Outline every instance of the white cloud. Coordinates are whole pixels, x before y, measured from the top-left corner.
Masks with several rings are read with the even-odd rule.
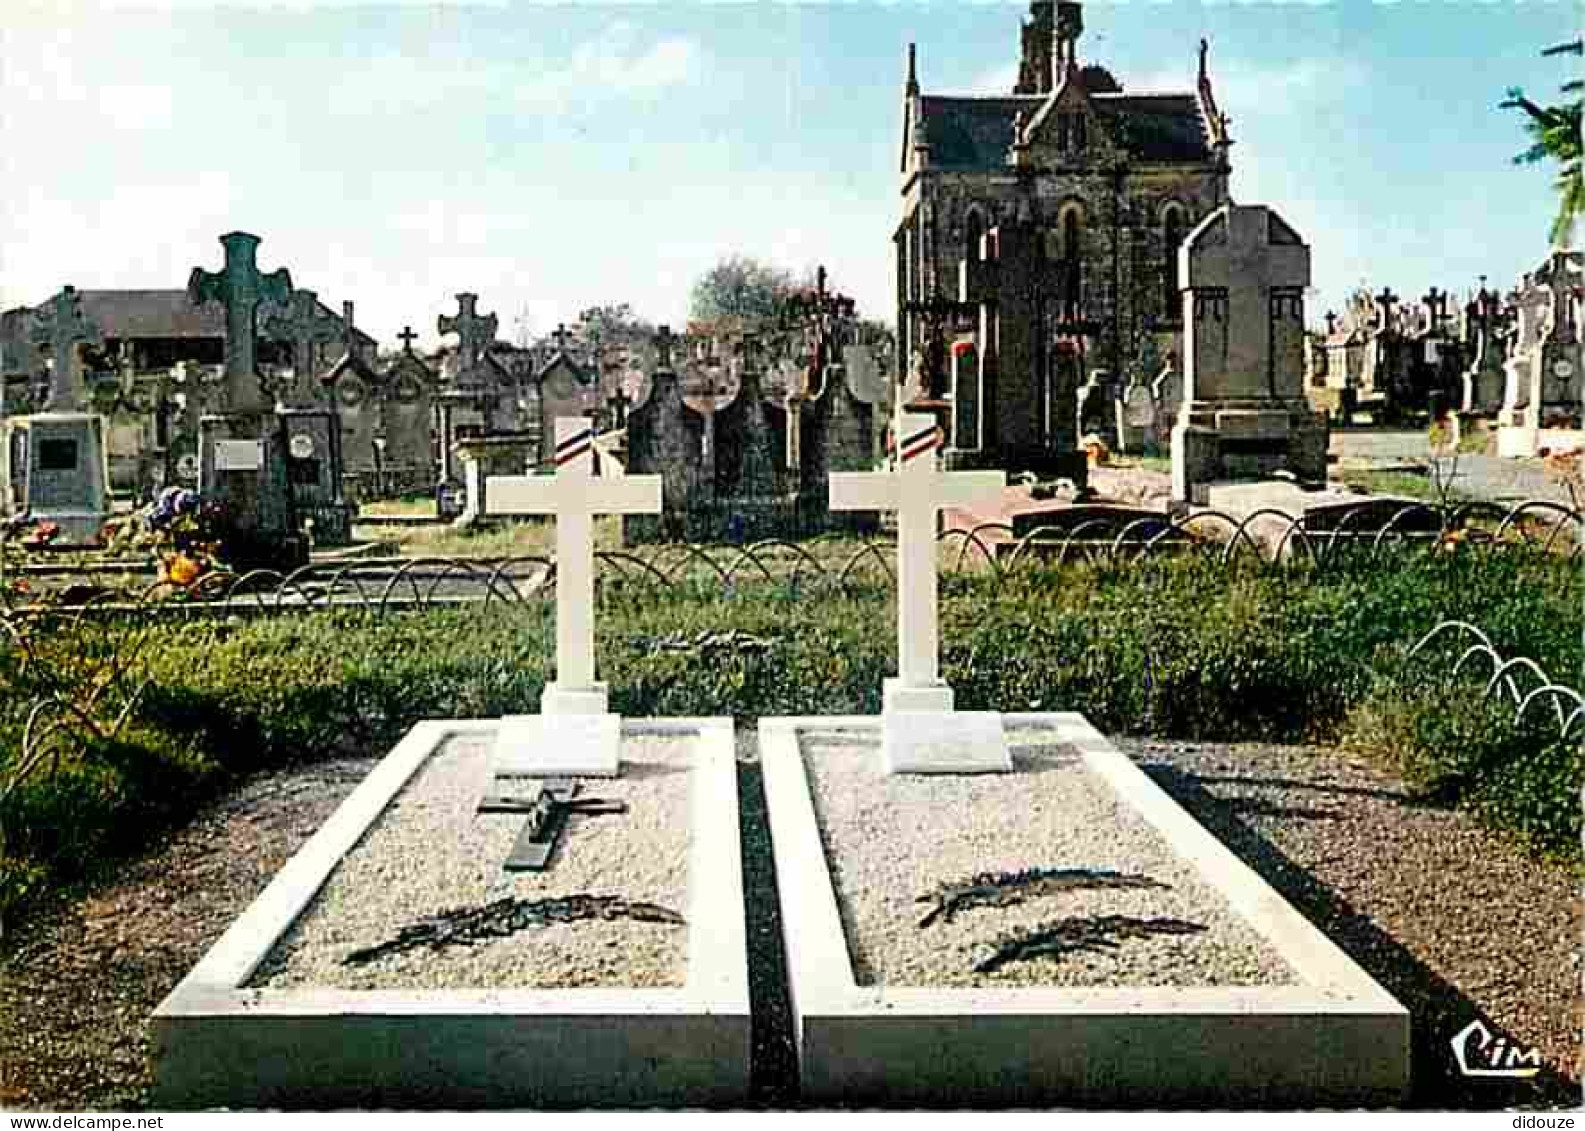
[[[641,50],[635,42],[637,30],[628,21],[617,21],[575,50],[566,66],[549,69],[517,87],[514,93],[520,103],[538,107],[561,106],[573,101],[597,100],[603,96],[645,97],[697,79],[703,62],[702,52],[694,41],[678,37],[667,38]]]
[[[648,99],[664,91],[699,80],[705,55],[695,40],[671,36],[646,45],[639,43],[635,26],[619,20],[576,47],[564,61],[514,61],[509,64],[485,63],[472,59],[427,56],[420,60],[401,53],[383,53],[348,65],[330,96],[338,112],[402,116],[418,111],[448,111],[463,103],[484,105],[505,100],[536,111],[562,110],[572,105]]]

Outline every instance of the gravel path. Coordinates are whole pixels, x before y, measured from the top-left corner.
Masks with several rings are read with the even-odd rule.
[[[1038,730],[1009,730],[1015,768],[1011,774],[886,776],[881,767],[878,740],[835,730],[804,732],[799,741],[815,792],[816,810],[859,984],[932,987],[1261,985],[1293,982],[1292,970],[1160,836],[1086,767],[1079,751]],[[919,927],[932,905],[915,902],[944,883],[966,881],[980,873],[1012,873],[1027,869],[1074,869],[1141,877],[1155,886],[1065,889],[1007,906],[970,908]],[[1110,939],[1098,950],[1014,961],[986,973],[975,969],[1004,938],[1025,937],[1060,920],[1110,916],[1177,920],[1191,933]]]
[[[569,817],[549,870],[507,873],[501,867],[528,818],[517,814],[476,814],[477,801],[488,792],[508,792],[492,785],[490,738],[462,735],[448,740],[412,778],[336,870],[249,983],[259,988],[331,987],[348,990],[621,987],[680,987],[686,978],[686,927],[623,919],[555,923],[437,952],[426,948],[393,954],[362,965],[343,965],[348,953],[393,939],[406,924],[447,910],[478,907],[503,898],[532,899],[583,894],[652,902],[686,916],[691,737],[629,736],[622,741],[622,774],[613,780],[585,780],[583,795],[627,803],[627,814]]]
[[[1541,865],[1462,815],[1412,806],[1391,777],[1348,762],[1334,751],[1249,744],[1232,746],[1132,741],[1121,743],[1155,779],[1405,1004],[1414,1015],[1414,1084],[1411,1107],[1484,1108],[1579,1104],[1582,914],[1578,879],[1563,868]],[[7,930],[0,953],[0,1105],[55,1110],[131,1110],[146,1106],[149,1081],[147,1022],[150,1012],[372,766],[373,758],[286,769],[245,783],[92,893],[64,901]],[[752,1106],[797,1106],[796,1073],[767,824],[752,731],[740,729],[738,740],[753,1010]],[[1463,1080],[1453,1066],[1447,1038],[1475,1016],[1544,1052],[1547,1070],[1533,1082]]]
[[[1539,1103],[1579,1106],[1582,1057],[1581,937],[1585,927],[1580,878],[1561,866],[1539,864],[1462,813],[1413,804],[1393,777],[1332,750],[1248,744],[1234,746],[1123,739],[1118,743],[1150,775],[1405,1005],[1413,1015],[1413,1087],[1416,1106],[1489,1108]],[[1541,1050],[1547,1067],[1534,1081],[1465,1078],[1457,1071],[1450,1038],[1478,1018],[1517,1044]]]

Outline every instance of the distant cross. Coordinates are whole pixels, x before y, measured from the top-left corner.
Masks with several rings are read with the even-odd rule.
[[[1392,292],[1390,287],[1386,287],[1381,293],[1375,296],[1380,312],[1380,329],[1384,331],[1391,328],[1391,317],[1393,304],[1400,298]]]
[[[294,290],[287,310],[270,315],[264,326],[267,335],[292,342],[295,379],[299,387],[305,387],[316,375],[315,352],[318,345],[334,341],[340,334],[340,328],[332,315],[322,310],[315,291],[304,288]]]
[[[78,348],[79,344],[103,345],[103,337],[99,328],[82,313],[80,295],[73,286],[65,286],[51,301],[40,317],[33,333],[34,341],[49,343],[52,353],[51,377],[44,405],[44,411],[78,411],[86,402]]]
[[[555,423],[555,474],[551,476],[490,477],[486,497],[487,511],[492,514],[553,514],[556,519],[556,684],[572,691],[595,688],[593,645],[593,515],[659,513],[661,509],[661,477],[652,475],[600,478],[594,475],[592,422],[584,417],[559,417]]]
[[[662,370],[670,370],[673,363],[673,351],[676,339],[668,325],[662,324],[657,330],[654,337],[654,341],[657,353],[657,367]]]
[[[229,402],[226,407],[233,411],[253,412],[270,407],[263,402],[256,363],[256,318],[258,305],[267,300],[285,308],[293,294],[289,273],[284,267],[266,275],[257,269],[256,254],[260,238],[237,230],[220,237],[225,251],[225,265],[219,274],[195,267],[188,278],[188,297],[196,305],[212,301],[222,302],[226,309],[226,328],[224,377]]]
[[[404,352],[408,354],[412,354],[412,343],[418,336],[412,331],[410,326],[404,326],[403,330],[397,337],[402,341]]]
[[[553,335],[556,342],[556,347],[559,352],[565,353],[567,344],[566,340],[569,335],[564,323],[558,325],[556,330]]]
[[[456,316],[441,315],[438,321],[438,332],[442,335],[456,333],[459,339],[459,374],[468,374],[476,368],[489,345],[494,342],[498,326],[497,316],[493,314],[482,316],[476,313],[477,294],[459,293],[456,297],[460,309]]]
[[[1432,334],[1440,334],[1444,323],[1451,317],[1448,313],[1447,306],[1448,294],[1433,286],[1423,298],[1429,310]]]
[[[997,471],[939,473],[935,459],[943,438],[933,416],[899,411],[894,418],[894,471],[830,474],[830,509],[835,510],[888,510],[897,512],[898,542],[898,575],[897,582],[899,686],[907,691],[940,688],[938,663],[937,516],[943,508],[999,499],[1005,484],[1005,473]]]
[[[1338,316],[1334,311],[1327,311],[1325,315],[1328,337],[1335,333]]]

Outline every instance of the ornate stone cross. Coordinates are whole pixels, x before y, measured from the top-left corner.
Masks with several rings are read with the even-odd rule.
[[[1041,252],[1039,233],[1029,224],[1011,222],[981,235],[981,246],[959,264],[958,293],[961,304],[978,311],[974,360],[978,373],[964,372],[965,381],[955,392],[954,410],[960,424],[953,431],[953,446],[967,450],[993,446],[1009,450],[1070,449],[1077,447],[1076,387],[1054,388],[1053,383],[1038,376],[1049,371],[1046,310],[1061,290],[1061,265],[1047,260]]]
[[[440,315],[438,322],[438,332],[442,335],[457,333],[459,340],[459,376],[472,372],[478,365],[486,349],[494,342],[498,327],[498,320],[495,314],[481,316],[476,311],[477,295],[470,293],[459,293],[456,297],[460,309],[456,316]]]
[[[264,327],[267,334],[291,342],[293,349],[294,387],[310,396],[313,391],[313,380],[317,375],[317,346],[335,341],[342,334],[333,315],[322,309],[314,289],[299,288],[293,292],[287,310],[271,314]]]
[[[224,366],[225,408],[232,412],[253,413],[268,411],[272,406],[264,402],[256,364],[256,319],[258,305],[267,300],[283,307],[289,303],[293,290],[288,271],[284,267],[266,275],[257,270],[256,255],[260,237],[236,230],[220,237],[225,253],[225,265],[220,273],[212,273],[196,266],[189,277],[188,296],[195,305],[217,300],[225,305],[227,323]]]
[[[82,313],[80,295],[73,286],[66,286],[49,301],[32,333],[35,342],[46,342],[50,345],[52,360],[51,378],[43,408],[47,412],[80,412],[87,401],[78,350],[79,344],[104,345],[101,329]]]
[[[942,473],[936,467],[942,435],[931,415],[899,411],[894,418],[894,469],[883,472],[830,474],[830,506],[832,510],[889,510],[897,512],[898,542],[897,606],[898,610],[898,678],[886,680],[883,696],[883,760],[889,772],[967,772],[1011,769],[1011,763],[998,714],[954,711],[953,689],[940,679],[938,663],[937,520],[942,508],[999,499],[1006,482],[1004,472],[987,471]]]
[[[661,512],[661,477],[652,475],[604,479],[594,476],[594,423],[586,417],[559,417],[555,423],[555,473],[551,476],[490,477],[485,495],[487,514],[552,514],[556,521],[556,679],[544,688],[540,716],[504,717],[497,738],[496,773],[504,775],[552,776],[615,775],[618,771],[619,720],[608,712],[608,685],[596,681],[593,645],[593,515]]]

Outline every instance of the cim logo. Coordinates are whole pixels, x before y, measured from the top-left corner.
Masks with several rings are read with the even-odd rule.
[[[1522,1052],[1505,1037],[1494,1033],[1477,1018],[1452,1038],[1451,1044],[1461,1072],[1468,1077],[1529,1078],[1538,1074],[1542,1064],[1539,1050],[1533,1049]]]

